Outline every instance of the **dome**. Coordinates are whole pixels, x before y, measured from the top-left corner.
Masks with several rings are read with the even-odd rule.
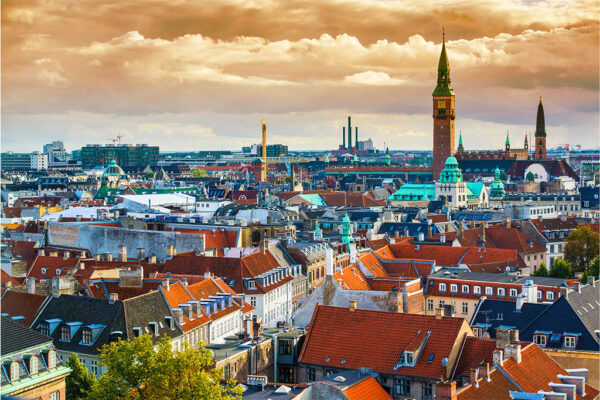
[[[445,162],[445,166],[458,166],[458,162],[456,158],[453,156],[451,156],[447,158]]]
[[[116,162],[115,160],[112,160],[103,173],[103,176],[121,176],[125,175],[124,171],[121,168]]]
[[[329,163],[329,159],[328,154],[326,154],[324,160],[325,163]]]
[[[462,173],[458,166],[458,162],[456,158],[451,156],[446,159],[445,166],[440,176],[440,182],[449,183],[454,183],[463,182]]]

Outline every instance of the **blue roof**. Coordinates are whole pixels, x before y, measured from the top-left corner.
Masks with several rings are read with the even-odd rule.
[[[489,326],[488,332],[491,338],[496,338],[496,328],[517,329],[520,331],[526,327],[540,314],[550,306],[548,304],[534,303],[524,303],[520,311],[516,310],[516,301],[507,301],[486,299],[481,305],[478,312],[474,317],[471,325],[485,327],[486,322]],[[498,315],[502,315],[502,319],[498,319]]]

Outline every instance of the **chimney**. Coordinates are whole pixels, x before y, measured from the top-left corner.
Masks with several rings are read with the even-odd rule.
[[[183,286],[188,286],[188,282],[187,278],[183,278],[181,282]]]
[[[576,280],[573,284],[573,289],[579,293],[581,293],[581,282],[577,281]]]
[[[170,290],[170,285],[169,278],[167,278],[161,281],[163,282],[161,283],[164,288],[168,291]]]
[[[109,296],[109,302],[110,304],[114,304],[118,299],[118,293],[110,293]]]
[[[522,358],[521,351],[521,345],[519,344],[509,344],[504,347],[507,358],[510,357],[514,359],[517,364],[521,363]]]
[[[204,272],[204,279],[207,280],[207,279],[211,279],[212,275],[213,274],[209,271],[205,271],[207,272]]]
[[[266,241],[265,239],[261,239],[259,242],[259,251],[263,253],[266,253],[267,247]]]
[[[513,329],[498,328],[496,330],[496,337],[497,347],[502,348],[506,346],[515,341],[519,341],[519,330]]]
[[[70,258],[70,251],[65,250],[64,252],[63,250],[63,259],[66,260]]]
[[[477,388],[479,386],[477,380],[478,382],[478,368],[472,368],[470,371],[469,376],[469,380],[472,385]]]
[[[433,235],[432,225],[428,225],[428,232],[427,236],[430,237],[434,236]],[[429,221],[431,221],[430,219]]]
[[[27,283],[28,293],[33,294],[35,294],[36,288],[36,278],[34,277],[30,277],[27,279]]]
[[[435,317],[437,320],[442,319],[443,313],[443,308],[436,308],[435,313]]]
[[[78,257],[80,258],[84,258],[86,257],[86,253],[85,250],[81,250],[80,252],[79,250],[79,254]]]
[[[327,247],[326,252],[326,276],[332,276],[333,274],[334,267],[333,262],[334,264],[333,257],[333,249],[329,247]]]
[[[157,262],[156,256],[154,255],[153,255],[148,258],[148,263],[151,264],[156,264]]]
[[[485,236],[485,232],[486,226],[485,222],[482,222],[480,227],[481,229],[481,239],[484,243],[486,239]]]
[[[175,254],[175,249],[173,245],[171,244],[169,244],[167,250],[167,256],[169,257],[173,257]]]
[[[101,261],[101,256],[100,254],[96,254],[94,257],[94,260],[97,261]]]
[[[80,270],[85,270],[85,263],[82,261],[81,260],[78,264],[77,269]]]
[[[119,261],[122,262],[127,262],[127,249],[126,245],[119,245],[118,248],[118,253]]]
[[[39,256],[45,256],[45,249],[38,249],[37,254]]]
[[[486,379],[486,381],[490,381],[490,364],[487,362],[483,362],[479,365],[479,369],[478,373],[479,377]]]
[[[357,301],[355,300],[350,300],[349,303],[349,311],[352,312],[356,311],[357,307]]]
[[[560,295],[564,297],[566,298],[564,299],[568,299],[570,288],[566,287],[560,287]]]
[[[511,229],[512,225],[511,222],[511,218],[508,216],[506,216],[503,218],[504,226],[506,229]]]
[[[560,215],[560,219],[562,222],[566,222],[567,220],[567,216],[566,214],[562,214]]]
[[[588,276],[587,281],[588,285],[592,286],[590,287],[595,287],[595,278],[592,276]]]
[[[493,353],[493,363],[501,367],[503,366],[503,351],[501,350],[494,350]]]
[[[137,248],[137,256],[138,260],[142,260],[145,259],[145,248]]]
[[[457,239],[461,240],[464,234],[464,223],[461,221],[458,222],[459,226],[459,229],[457,235]]]
[[[445,381],[443,382],[437,382],[435,385],[435,400],[457,400],[456,385],[456,381]]]
[[[357,256],[357,254],[356,243],[351,243],[349,244],[350,256],[350,264],[356,264]]]
[[[424,240],[424,234],[423,232],[419,232],[418,235],[418,240],[419,242],[423,242]]]
[[[106,261],[111,262],[113,261],[113,257],[112,253],[106,253],[105,258],[106,256]]]

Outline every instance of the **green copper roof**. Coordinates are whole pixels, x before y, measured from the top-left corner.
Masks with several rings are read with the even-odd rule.
[[[314,205],[321,206],[327,206],[327,204],[319,194],[300,194],[299,197],[309,202]]]
[[[395,201],[420,201],[435,200],[435,185],[429,184],[404,184],[386,200]]]
[[[119,167],[114,159],[113,159],[104,171],[103,174],[105,176],[120,176],[124,175],[124,171],[122,170],[120,166]]]
[[[454,92],[451,86],[450,74],[450,70],[448,58],[446,51],[445,44],[445,39],[443,43],[438,66],[438,72],[437,85],[433,93],[434,96],[447,96],[454,95]]]
[[[458,166],[458,162],[456,158],[451,156],[446,159],[445,166],[443,170],[440,175],[440,182],[447,183],[455,183],[463,181],[462,173]]]
[[[506,145],[509,146],[510,146],[510,144],[509,135],[507,131],[506,141]]]

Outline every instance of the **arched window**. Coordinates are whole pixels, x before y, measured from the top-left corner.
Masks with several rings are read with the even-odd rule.
[[[48,354],[48,368],[50,369],[56,367],[56,352],[53,350],[51,350]]]
[[[19,379],[20,370],[19,367],[19,363],[18,361],[14,361],[11,365],[10,371],[11,375],[11,381],[15,381]]]
[[[30,375],[33,375],[38,373],[38,357],[34,355],[30,359],[29,369]]]

